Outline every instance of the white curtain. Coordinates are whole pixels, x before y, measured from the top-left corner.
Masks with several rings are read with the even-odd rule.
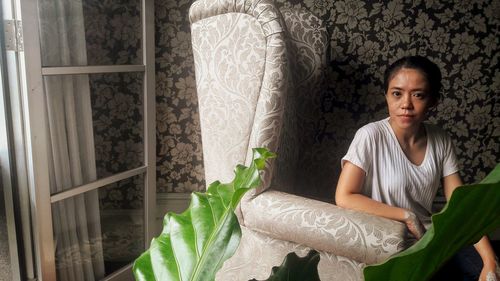
[[[44,84],[48,118],[49,138],[50,171],[51,193],[57,193],[96,180],[95,157],[89,82],[88,75],[44,76]],[[85,281],[102,279],[105,273],[104,267],[98,195],[96,190],[52,204],[55,245],[56,267],[59,280],[67,281],[80,280]],[[64,66],[87,65],[87,59],[82,0],[39,0],[40,35],[43,66]]]

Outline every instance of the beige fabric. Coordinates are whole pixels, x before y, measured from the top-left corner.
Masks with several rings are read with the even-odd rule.
[[[280,139],[283,119],[283,115],[286,98],[289,88],[289,77],[287,57],[284,33],[276,33],[271,36],[267,37],[266,62],[266,66],[261,90],[255,114],[254,122],[250,138],[246,159],[247,166],[252,158],[252,148],[257,147],[265,147],[272,151],[278,151]],[[262,174],[263,182],[259,188],[258,186],[257,193],[269,188],[273,176],[274,164],[274,160],[268,165],[268,169]],[[280,155],[280,158],[286,158],[285,155]]]
[[[233,257],[225,262],[223,266],[218,272],[216,276],[216,281],[247,281],[253,278],[260,280],[265,280],[270,275],[272,266],[280,266],[288,252],[294,251],[300,256],[305,256],[310,248],[295,243],[274,239],[255,231],[242,226],[242,239],[239,247]],[[363,280],[362,271],[365,265],[344,257],[338,256],[334,254],[320,251],[320,261],[318,265],[318,271],[321,280],[328,281],[356,281]]]
[[[328,41],[327,31],[321,20],[305,9],[284,8],[280,10],[287,28],[286,37],[290,75],[290,89],[287,96],[283,121],[283,127],[277,152],[279,156],[276,162],[276,170],[272,184],[274,189],[296,194],[306,194],[301,183],[312,179],[302,179],[304,167],[300,165],[310,149],[309,145],[314,139],[314,116],[319,112],[320,104],[320,93],[314,89],[318,89],[318,84],[323,83],[324,71],[326,63],[326,52]]]
[[[306,157],[311,123],[320,103],[319,97],[309,89],[317,83],[321,83],[326,60],[327,33],[320,20],[305,10],[285,9],[278,11],[271,0],[199,0],[191,5],[190,13],[202,136],[205,170],[207,184],[217,179],[226,182],[232,180],[234,165],[243,163],[249,164],[252,147],[265,147],[278,153],[278,159],[270,164],[264,176],[264,185],[244,196],[237,212],[243,233],[242,239],[236,254],[227,261],[217,275],[217,280],[248,280],[252,278],[265,279],[273,266],[280,264],[288,252],[295,251],[303,256],[310,247],[321,251],[319,270],[321,280],[361,280],[363,264],[381,261],[404,247],[403,238],[404,226],[399,223],[339,208],[333,205],[275,191],[298,192],[301,174],[300,159]]]
[[[355,211],[343,209],[332,204],[275,191],[268,191],[251,200],[243,201],[241,208],[243,215],[245,226],[274,238],[299,243],[321,251],[329,252],[369,264],[377,263],[402,250],[407,246],[403,238],[406,233],[406,227],[401,223]]]
[[[193,50],[195,59],[197,88],[200,112],[200,117],[206,180],[207,184],[217,180],[224,182],[230,182],[234,176],[233,170],[236,164],[244,163],[248,147],[249,137],[254,121],[254,117],[261,88],[265,64],[266,40],[262,33],[260,25],[254,18],[246,14],[226,14],[216,17],[210,17],[192,24]]]
[[[277,151],[282,121],[285,94],[288,88],[288,68],[284,35],[280,14],[271,1],[259,1],[199,0],[190,7],[190,18],[192,25],[193,49],[195,63],[197,87],[199,99],[200,115],[206,182],[210,183],[215,180],[226,182],[232,180],[235,164],[250,163],[253,147],[265,147],[272,151]],[[274,165],[270,164],[265,174],[263,188],[267,188],[270,182]]]
[[[233,0],[196,0],[190,8],[189,15],[191,25],[203,19],[218,15],[236,13],[247,14],[255,18],[261,25],[263,34],[267,36],[284,31],[284,26],[281,21],[280,13],[276,8],[272,0],[255,0],[251,1],[239,0],[235,1]]]
[[[281,11],[288,29],[290,57],[295,58],[290,61],[295,91],[294,95],[296,107],[294,117],[297,122],[296,127],[286,126],[283,139],[287,139],[294,135],[294,147],[299,167],[293,170],[293,185],[285,187],[282,191],[291,192],[295,194],[318,198],[318,195],[325,192],[317,192],[317,177],[311,178],[310,163],[318,160],[313,148],[317,141],[319,113],[323,107],[320,90],[326,88],[321,86],[325,81],[327,65],[326,53],[329,37],[324,24],[321,19],[304,9],[288,8],[282,8]],[[331,200],[331,198],[320,198],[324,200]],[[281,163],[278,161],[278,171]],[[288,113],[288,104],[286,114]]]

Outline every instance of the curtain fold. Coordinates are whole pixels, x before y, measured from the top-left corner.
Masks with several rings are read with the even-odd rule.
[[[51,189],[52,194],[60,192],[96,180],[96,169],[90,91],[88,75],[66,75],[62,76],[44,76],[44,84],[49,135],[49,165]],[[103,255],[98,192],[94,190],[53,204],[52,208],[55,244],[56,267],[59,280],[97,280],[103,278],[105,274]],[[42,55],[42,65],[47,66],[64,66],[87,65],[87,59],[82,0],[39,0],[40,36]]]

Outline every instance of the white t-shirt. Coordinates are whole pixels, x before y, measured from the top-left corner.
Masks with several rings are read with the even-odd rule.
[[[425,124],[427,139],[427,146],[423,162],[419,165],[413,164],[405,155],[387,118],[379,121],[367,124],[358,130],[346,154],[342,159],[342,165],[348,161],[366,171],[366,176],[362,190],[362,194],[380,202],[410,210],[415,213],[427,228],[430,224],[431,208],[442,178],[459,171],[458,163],[451,139],[443,130],[433,125]]]

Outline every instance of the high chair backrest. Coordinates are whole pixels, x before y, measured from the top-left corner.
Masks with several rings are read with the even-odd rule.
[[[198,0],[191,5],[190,13],[192,40],[200,117],[205,174],[207,185],[216,180],[228,182],[234,177],[233,170],[236,164],[249,164],[253,147],[264,147],[278,153],[278,159],[271,163],[264,176],[264,182],[258,193],[272,186],[284,191],[293,192],[295,188],[296,171],[303,149],[300,144],[306,142],[307,122],[318,103],[310,90],[311,86],[320,82],[322,69],[325,63],[326,31],[320,20],[304,10],[284,9],[280,12],[272,0]]]

